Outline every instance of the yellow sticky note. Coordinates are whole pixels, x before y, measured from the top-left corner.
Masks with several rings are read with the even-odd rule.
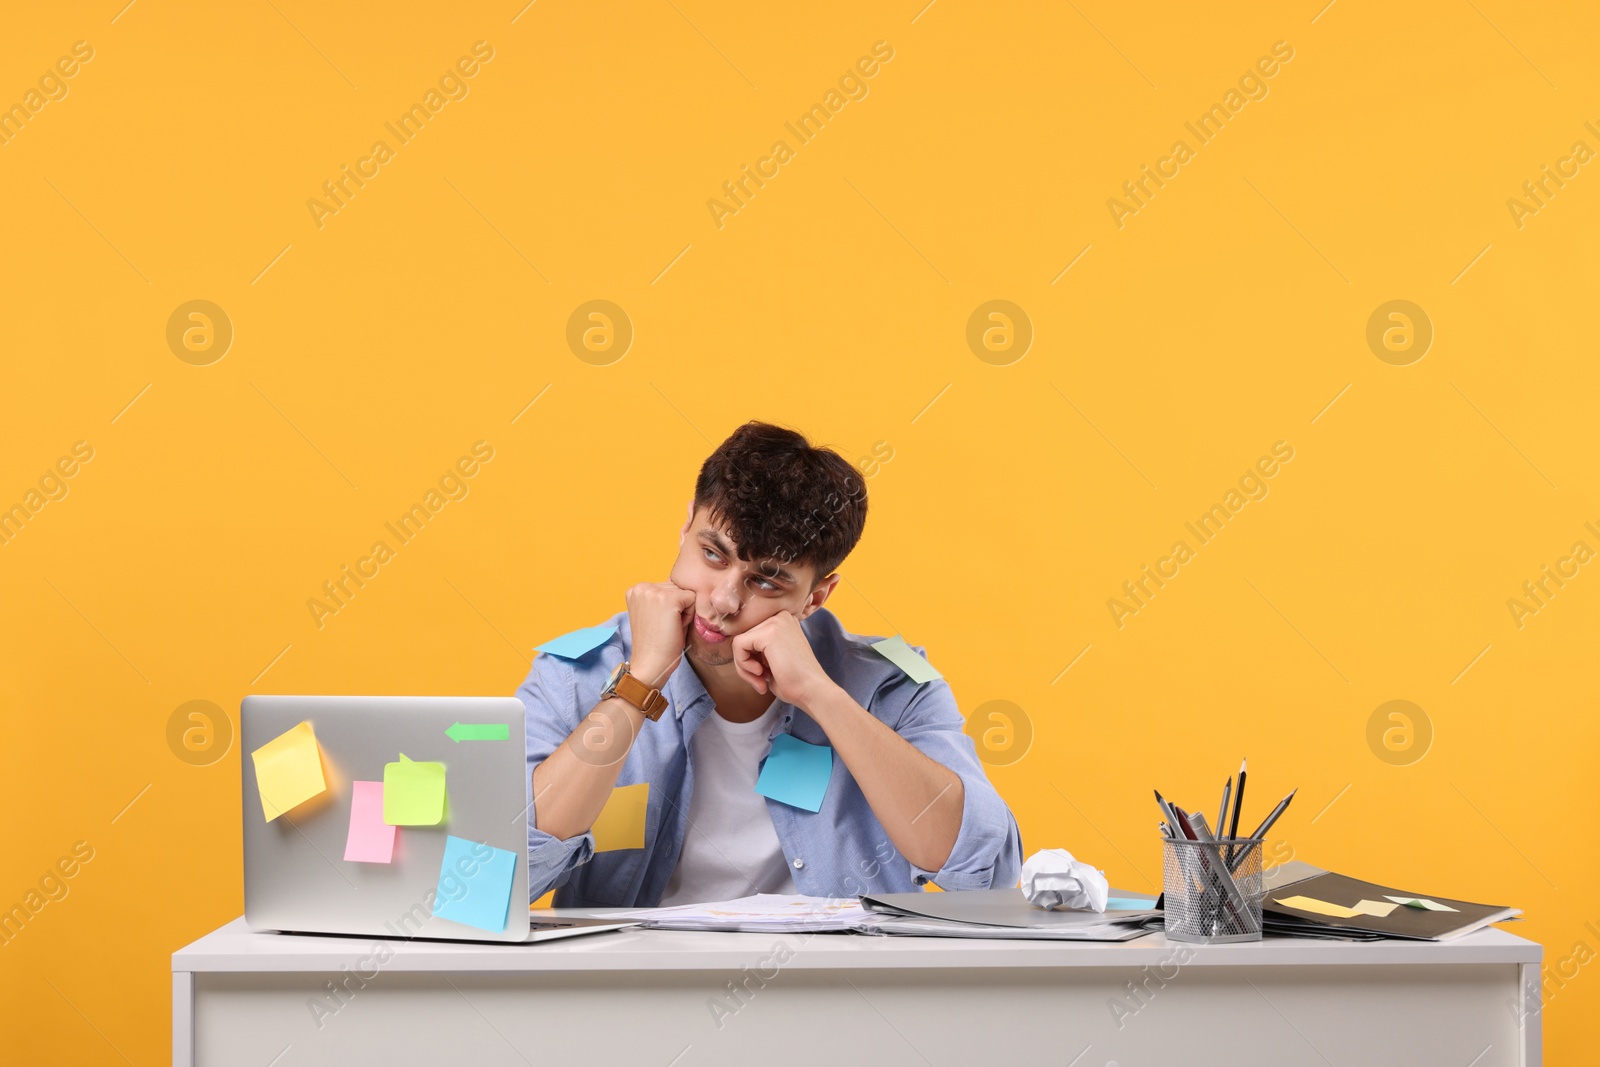
[[[1285,906],[1338,918],[1352,918],[1357,916],[1386,917],[1399,904],[1365,900],[1359,901],[1354,907],[1346,907],[1317,899],[1303,896],[1293,896],[1274,900],[1279,904]]]
[[[1300,910],[1341,918],[1351,918],[1361,913],[1352,909],[1317,899],[1303,896],[1291,896],[1291,897],[1276,899],[1275,903]]]
[[[644,847],[649,788],[648,782],[615,788],[592,826],[596,852]]]
[[[271,822],[281,814],[326,791],[319,748],[312,725],[309,721],[303,721],[251,753],[266,822]]]

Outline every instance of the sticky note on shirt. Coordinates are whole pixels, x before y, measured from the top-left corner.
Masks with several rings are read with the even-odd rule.
[[[1365,900],[1359,901],[1355,906],[1347,907],[1314,898],[1302,896],[1292,896],[1286,898],[1276,899],[1275,903],[1285,906],[1337,918],[1353,918],[1358,916],[1387,917],[1399,904]]]
[[[644,848],[648,806],[649,782],[614,788],[591,829],[597,852]]]
[[[819,811],[831,776],[833,750],[828,746],[811,745],[788,734],[782,734],[774,739],[755,786],[755,792],[786,804],[814,812]]]
[[[1457,912],[1457,909],[1426,898],[1391,896],[1386,896],[1386,899],[1401,905],[1417,909],[1446,912]]]
[[[897,635],[893,637],[873,643],[872,647],[878,652],[897,666],[907,675],[919,684],[939,679],[943,676],[904,641],[903,637]]]
[[[599,647],[617,632],[617,627],[610,624],[576,630],[551,640],[535,648],[536,652],[542,652],[570,660],[579,658]]]
[[[266,822],[271,822],[283,813],[324,792],[326,788],[318,745],[311,722],[303,721],[251,753]]]
[[[411,760],[402,753],[398,761],[385,764],[383,786],[383,821],[391,826],[412,825],[436,825],[443,821],[446,789],[446,769],[443,763]]]
[[[435,916],[496,933],[503,931],[507,920],[517,858],[513,852],[448,835],[432,912]]]
[[[385,823],[383,806],[384,786],[382,782],[354,781],[353,786],[350,820],[344,858],[347,862],[391,863],[396,830],[395,826]]]

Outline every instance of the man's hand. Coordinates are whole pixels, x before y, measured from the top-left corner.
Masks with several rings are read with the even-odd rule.
[[[627,590],[625,597],[629,614],[632,642],[630,673],[653,687],[662,687],[680,662],[686,646],[688,627],[692,625],[696,599],[695,593],[670,582],[660,583],[639,583]]]
[[[733,637],[733,661],[739,675],[761,694],[771,693],[779,699],[803,709],[811,698],[833,684],[818,662],[797,617],[787,612],[781,612],[768,618],[747,631]]]

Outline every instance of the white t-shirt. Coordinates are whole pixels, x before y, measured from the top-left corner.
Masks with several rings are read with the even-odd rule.
[[[691,738],[694,781],[686,832],[679,860],[660,902],[661,906],[729,900],[757,893],[794,893],[798,892],[769,815],[766,798],[754,791],[766,739],[777,716],[776,699],[759,719],[746,723],[732,723],[713,710]]]

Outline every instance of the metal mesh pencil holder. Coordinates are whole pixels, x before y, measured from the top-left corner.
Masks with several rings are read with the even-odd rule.
[[[1208,842],[1163,838],[1164,924],[1168,940],[1205,943],[1228,943],[1261,940],[1263,903],[1262,851],[1263,838],[1242,838]]]

